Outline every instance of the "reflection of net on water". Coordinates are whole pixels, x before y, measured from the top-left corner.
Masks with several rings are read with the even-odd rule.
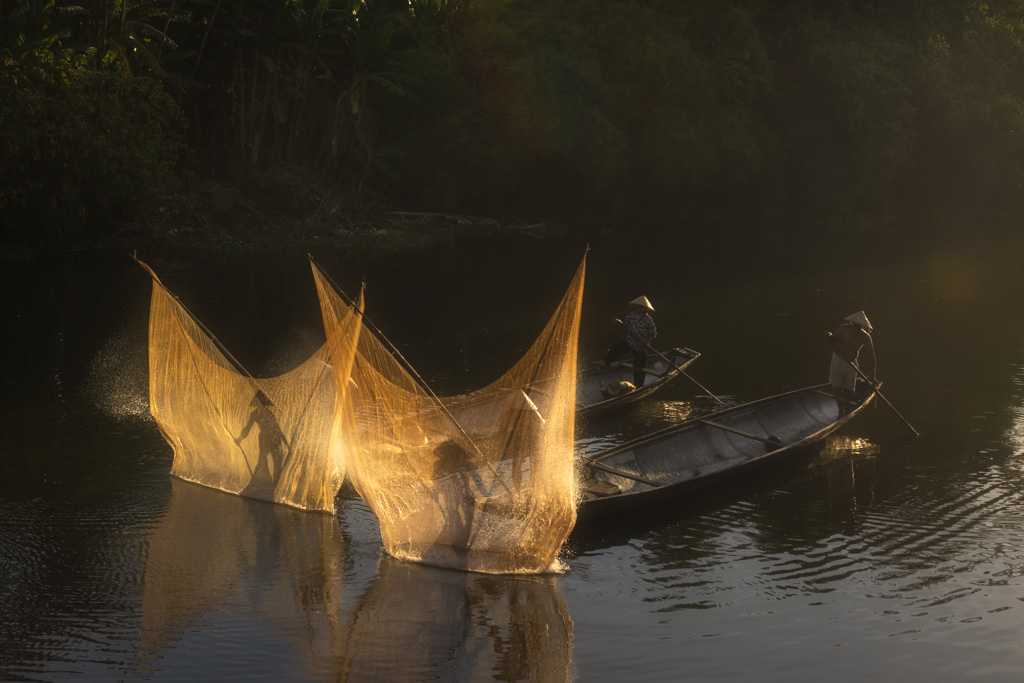
[[[313,264],[332,358],[352,358],[349,383],[338,383],[338,411],[350,405],[347,419],[354,442],[347,452],[346,469],[355,488],[378,517],[385,550],[394,557],[484,572],[539,572],[550,568],[575,521],[575,491],[573,455],[577,339],[585,264],[581,264],[557,311],[524,357],[496,382],[470,394],[438,399],[381,339],[366,329],[359,336],[336,330],[344,304],[321,270]]]
[[[150,408],[163,434],[174,449],[173,476],[256,499],[280,503],[304,509],[331,511],[344,475],[341,438],[344,426],[336,419],[347,413],[334,411],[337,395],[334,377],[347,366],[333,367],[326,345],[294,370],[276,377],[255,379],[239,368],[210,335],[169,292],[150,269],[153,280],[149,335]],[[359,323],[352,313],[340,316],[336,328],[352,333]]]
[[[165,508],[146,534],[145,570],[142,578],[139,675],[183,677],[177,667],[194,672],[195,663],[175,661],[194,655],[195,649],[182,646],[180,641],[190,638],[224,638],[224,624],[238,618],[243,623],[254,620],[293,650],[296,669],[308,666],[311,679],[324,669],[333,675],[334,663],[327,654],[335,648],[342,605],[346,550],[336,516],[312,515],[280,506],[269,506],[175,480]],[[210,677],[230,677],[234,659],[217,657],[206,675]]]
[[[412,565],[383,558],[372,582],[352,610],[341,630],[338,681],[382,680],[386,681],[472,679],[516,681],[566,682],[572,678],[573,623],[553,581],[549,576],[497,577]]]

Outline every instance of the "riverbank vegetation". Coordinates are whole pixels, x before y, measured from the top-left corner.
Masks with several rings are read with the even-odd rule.
[[[923,236],[964,227],[991,232],[1015,229],[1024,201],[1024,6],[1017,1],[911,0],[903,2],[812,0],[447,0],[85,0],[76,4],[49,0],[0,1],[0,228],[5,244],[42,245],[219,240],[344,239],[403,232],[410,223],[487,229],[495,221],[524,225],[551,222],[600,225],[631,217],[682,217],[664,224],[697,225],[699,218],[759,227],[780,240],[846,234],[887,240],[910,224]]]

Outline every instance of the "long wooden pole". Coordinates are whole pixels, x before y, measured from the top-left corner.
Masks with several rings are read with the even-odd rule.
[[[881,392],[876,385],[876,383],[871,381],[862,370],[858,367],[856,363],[847,359],[837,352],[835,345],[835,341],[830,333],[827,338],[834,351],[832,352],[853,368],[860,377],[872,385],[873,389],[878,397],[882,399],[899,419],[913,432],[916,437],[921,435],[909,422]]]

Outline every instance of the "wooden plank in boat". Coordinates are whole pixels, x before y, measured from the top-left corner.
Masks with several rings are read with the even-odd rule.
[[[634,473],[625,471],[615,467],[610,466],[587,457],[584,457],[584,461],[587,465],[599,470],[654,487],[660,487],[664,485],[663,482],[659,482]]]
[[[757,435],[732,427],[705,419],[699,419],[699,422],[717,428],[748,438],[756,440],[775,447],[782,447],[786,445],[776,437],[764,437]]]

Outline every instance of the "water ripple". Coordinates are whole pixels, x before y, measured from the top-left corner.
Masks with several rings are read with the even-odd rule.
[[[1015,470],[993,466],[977,471],[972,481],[944,479],[941,469],[921,471],[919,484],[855,511],[852,524],[836,531],[828,498],[808,496],[805,488],[822,483],[821,471],[804,482],[752,495],[727,506],[646,533],[629,543],[638,576],[631,582],[639,597],[659,614],[733,606],[756,601],[781,601],[819,596],[812,604],[830,604],[820,597],[833,595],[832,601],[856,591],[867,600],[897,603],[890,611],[894,619],[947,619],[934,611],[948,606],[987,604],[984,614],[993,615],[1012,609],[1016,596],[1010,596],[1024,574],[1024,516],[1020,513],[1022,497]],[[876,451],[868,442],[857,444],[872,459]],[[982,616],[964,615],[961,624]],[[793,524],[792,519],[806,520],[803,526]],[[918,629],[908,629],[893,635],[905,635]],[[620,549],[610,549],[607,554],[617,556]],[[793,496],[792,489],[800,489],[803,495]]]

